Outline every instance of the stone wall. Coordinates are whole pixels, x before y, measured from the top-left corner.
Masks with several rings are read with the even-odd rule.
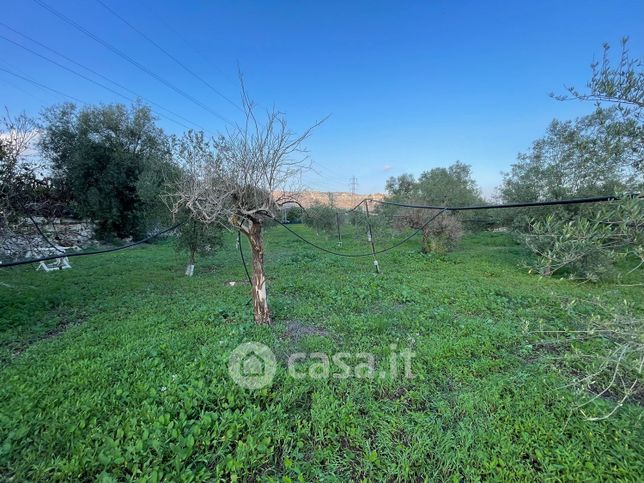
[[[19,223],[9,229],[4,229],[0,235],[0,257],[8,259],[49,255],[52,249],[39,233],[31,220],[25,218]],[[66,250],[77,250],[94,244],[94,229],[92,223],[69,219],[47,219],[40,217],[33,217],[42,231],[54,245]]]

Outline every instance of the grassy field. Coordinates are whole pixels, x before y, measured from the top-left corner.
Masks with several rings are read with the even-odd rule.
[[[245,279],[232,236],[219,253],[197,265],[195,278],[183,277],[184,261],[168,241],[114,254],[74,259],[72,271],[37,273],[30,267],[0,271],[0,478],[4,480],[134,480],[273,479],[287,481],[338,480],[442,480],[638,480],[644,472],[643,407],[629,402],[607,421],[589,422],[570,409],[580,396],[569,388],[560,362],[572,348],[564,344],[545,351],[538,338],[524,329],[540,324],[556,328],[573,327],[599,309],[590,301],[597,296],[608,306],[630,301],[641,316],[641,288],[537,278],[520,266],[527,256],[508,234],[470,234],[456,251],[442,257],[419,254],[416,239],[379,257],[383,273],[375,276],[371,259],[336,258],[316,251],[277,227],[266,233],[269,296],[276,323],[265,328],[253,325],[248,285],[229,286],[226,281]],[[390,344],[414,350],[413,378],[294,379],[288,375],[285,360],[291,352],[371,352],[380,360],[388,356]],[[245,341],[260,341],[273,349],[280,364],[271,387],[251,392],[234,384],[227,373],[227,360],[233,348]],[[594,409],[611,408],[612,401],[599,399]],[[295,229],[314,238],[303,226]],[[320,241],[332,248],[333,239]]]

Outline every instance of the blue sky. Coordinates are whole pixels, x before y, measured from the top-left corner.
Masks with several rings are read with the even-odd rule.
[[[237,65],[245,74],[248,91],[263,106],[275,105],[286,112],[293,127],[299,130],[330,114],[329,119],[317,129],[307,145],[317,173],[310,173],[305,180],[309,188],[347,192],[349,177],[356,175],[361,193],[382,191],[387,177],[407,172],[416,173],[459,160],[472,165],[475,178],[489,196],[519,152],[527,149],[553,118],[566,119],[591,111],[592,105],[552,100],[548,92],[563,92],[563,84],[581,86],[589,79],[591,61],[601,55],[603,42],[612,44],[616,55],[621,37],[629,35],[632,55],[644,55],[644,1],[495,1],[428,1],[420,2],[343,1],[263,1],[169,0],[103,0],[107,4],[231,100],[238,101]],[[3,4],[1,21],[214,133],[226,127],[221,119],[158,82],[30,0],[22,0]],[[94,0],[42,0],[113,45],[227,119],[238,119],[237,108],[183,69]],[[124,102],[120,98],[0,38],[0,67],[90,103]],[[0,103],[13,112],[39,113],[41,107],[67,99],[0,70]],[[0,33],[64,64],[70,64],[0,25]],[[159,124],[170,132],[181,132],[184,128],[161,117]]]

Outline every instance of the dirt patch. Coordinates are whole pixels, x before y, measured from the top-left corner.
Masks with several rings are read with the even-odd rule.
[[[274,352],[278,360],[282,362],[286,362],[288,358],[292,353],[301,351],[300,342],[303,338],[310,336],[329,337],[334,338],[332,333],[324,328],[308,325],[299,321],[286,321],[286,327],[280,338],[286,342]]]
[[[21,341],[15,343],[11,350],[11,357],[19,357],[27,348],[36,343],[41,341],[55,338],[72,327],[85,323],[86,317],[80,316],[77,318],[71,318],[63,315],[57,324],[38,334],[36,334],[25,340]]]
[[[299,341],[302,337],[309,336],[318,336],[327,337],[331,335],[329,331],[320,327],[310,326],[298,321],[288,321],[286,329],[283,335],[286,338],[290,339],[295,342]]]

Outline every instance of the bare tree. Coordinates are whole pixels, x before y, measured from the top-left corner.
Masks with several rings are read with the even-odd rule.
[[[175,140],[174,153],[175,161],[180,164],[183,174],[178,180],[170,184],[167,198],[174,214],[186,207],[193,217],[205,223],[221,223],[244,234],[248,239],[251,248],[253,272],[252,279],[252,292],[255,321],[260,324],[270,324],[271,320],[267,296],[262,229],[263,221],[278,214],[279,205],[292,199],[296,192],[293,188],[300,178],[302,171],[308,168],[306,152],[302,144],[321,121],[299,134],[294,133],[288,126],[284,114],[274,109],[267,111],[265,118],[260,119],[256,114],[256,106],[247,95],[242,80],[243,123],[235,125],[216,139],[207,140],[201,132],[188,132],[181,139]]]
[[[34,238],[23,233],[27,224],[25,218],[26,205],[33,201],[33,195],[40,181],[37,176],[37,172],[41,167],[30,158],[38,133],[35,121],[23,113],[13,117],[6,109],[4,116],[0,117],[0,253],[15,256],[33,248]]]
[[[12,205],[11,200],[24,191],[23,186],[29,180],[35,176],[36,166],[28,160],[29,152],[33,147],[34,142],[38,134],[34,120],[23,113],[17,116],[12,116],[7,109],[4,116],[0,120],[0,200],[3,218],[6,218],[7,212]]]

